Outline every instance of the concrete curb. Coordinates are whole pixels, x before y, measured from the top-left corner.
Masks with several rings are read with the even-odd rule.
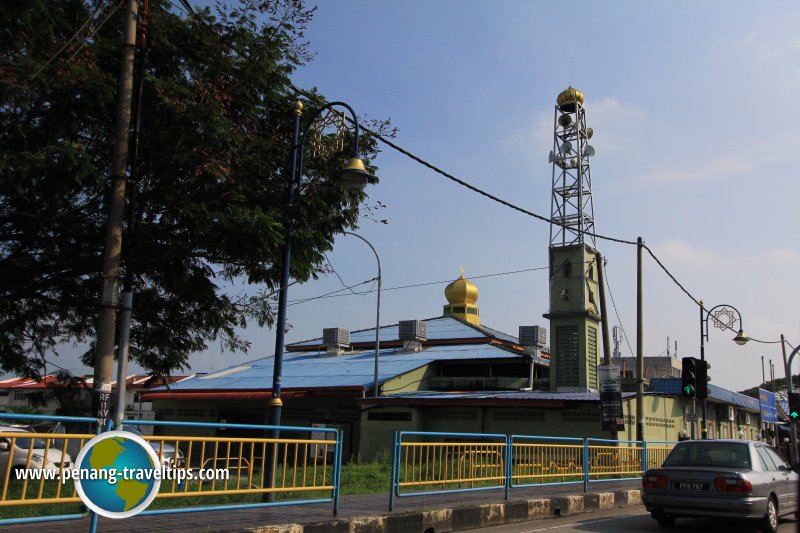
[[[642,505],[640,490],[621,490],[623,491],[559,496],[551,498],[509,501],[482,505],[468,505],[452,508],[381,515],[333,519],[311,524],[287,524],[267,526],[242,530],[253,533],[443,533],[584,513],[598,510]]]

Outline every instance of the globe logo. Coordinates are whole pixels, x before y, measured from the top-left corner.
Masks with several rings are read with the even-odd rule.
[[[89,440],[79,453],[75,461],[76,474],[73,479],[78,494],[84,504],[99,515],[110,518],[125,518],[133,516],[146,509],[158,493],[161,482],[160,462],[153,448],[141,437],[130,432],[117,430],[102,433]]]

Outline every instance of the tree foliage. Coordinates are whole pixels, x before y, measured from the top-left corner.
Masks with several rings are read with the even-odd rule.
[[[188,355],[215,341],[232,350],[248,349],[236,330],[252,322],[264,327],[273,324],[273,310],[269,295],[279,286],[279,266],[287,220],[294,220],[292,277],[304,281],[317,273],[336,233],[356,226],[364,193],[352,193],[323,179],[341,165],[349,150],[327,159],[306,156],[307,185],[291,207],[285,204],[295,94],[289,81],[292,71],[311,57],[302,33],[314,12],[298,0],[242,0],[185,16],[164,0],[151,0],[139,146],[137,192],[136,225],[122,239],[136,278],[130,357],[157,376],[185,367]],[[0,364],[3,370],[36,375],[63,342],[90,342],[94,336],[101,271],[123,18],[118,2],[106,0],[31,0],[6,4],[0,12]],[[306,109],[317,109],[324,99],[314,94],[304,97]],[[376,146],[366,137],[361,152],[374,158]],[[90,349],[84,360],[94,360]]]

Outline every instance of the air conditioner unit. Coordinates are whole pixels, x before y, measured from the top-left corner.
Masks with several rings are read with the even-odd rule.
[[[323,328],[323,346],[328,347],[345,347],[350,345],[350,331],[342,328]]]
[[[533,346],[544,347],[547,342],[547,329],[541,326],[519,326],[519,341],[522,346]]]
[[[419,320],[405,320],[399,322],[399,340],[423,341],[427,340],[427,322]]]

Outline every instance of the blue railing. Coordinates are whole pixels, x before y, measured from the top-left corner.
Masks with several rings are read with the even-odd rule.
[[[652,442],[543,436],[425,432],[396,432],[394,437],[389,508],[393,510],[395,498],[478,490],[503,489],[507,500],[511,488],[564,484],[583,484],[585,493],[590,482],[622,481],[640,478],[648,466],[659,460],[659,466],[675,442]]]
[[[136,516],[241,509],[261,507],[332,503],[334,516],[338,511],[341,479],[342,435],[338,429],[264,425],[124,420],[123,425],[156,428],[159,435],[142,435],[157,454],[161,467],[183,474],[162,482],[154,502],[191,500],[186,506],[177,506],[142,511]],[[98,515],[88,512],[2,519],[3,510],[24,506],[40,514],[59,504],[83,505],[73,483],[45,479],[17,482],[15,470],[44,468],[62,471],[70,468],[79,450],[98,433],[96,419],[85,417],[66,417],[0,413],[0,420],[31,423],[44,422],[60,426],[59,432],[45,431],[35,433],[19,428],[0,428],[0,440],[7,451],[4,460],[0,449],[0,525],[81,519],[91,517],[89,531],[94,532]],[[262,501],[233,502],[227,505],[196,505],[204,500],[213,501],[229,496],[244,498],[260,496]],[[267,438],[262,436],[275,429],[281,432],[281,438]],[[70,433],[68,425],[79,424],[80,430]],[[218,435],[226,431],[235,431],[237,436]],[[43,454],[43,465],[34,462]],[[205,436],[191,436],[186,433],[197,433]]]

